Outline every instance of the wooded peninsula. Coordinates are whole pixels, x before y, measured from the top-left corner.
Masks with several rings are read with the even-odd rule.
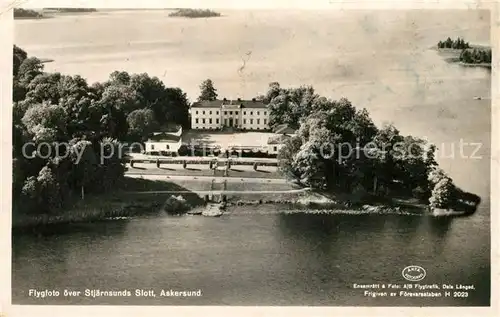
[[[189,102],[186,94],[178,87],[166,87],[160,79],[146,74],[132,74],[122,71],[116,71],[110,74],[109,80],[89,85],[83,77],[44,72],[44,65],[38,58],[29,56],[23,49],[13,46],[13,217],[37,217],[41,215],[69,215],[75,202],[95,199],[96,205],[83,213],[108,215],[114,207],[105,194],[118,191],[128,184],[125,176],[125,159],[117,149],[125,142],[142,142],[149,137],[160,127],[172,123],[190,130]],[[423,204],[431,210],[438,209],[467,211],[472,212],[480,200],[478,196],[461,191],[435,161],[435,146],[417,137],[402,135],[394,125],[375,126],[366,109],[357,109],[348,99],[333,100],[317,94],[312,86],[303,86],[296,88],[283,88],[276,82],[270,84],[267,94],[255,97],[268,105],[271,127],[285,124],[297,130],[297,134],[288,140],[278,154],[279,171],[283,176],[315,191],[347,197],[349,208],[361,207],[370,203],[392,205],[394,196],[410,205]],[[34,157],[27,157],[24,146],[29,143],[36,147],[43,143],[43,150]],[[202,91],[198,100],[216,96],[214,87],[210,85],[211,93]],[[353,156],[349,150],[364,149]],[[70,144],[69,148],[58,148],[61,143]],[[123,203],[125,195],[117,201]],[[86,218],[80,215],[74,219]]]
[[[169,14],[170,17],[177,17],[196,18],[221,17],[220,13],[207,9],[179,9]]]

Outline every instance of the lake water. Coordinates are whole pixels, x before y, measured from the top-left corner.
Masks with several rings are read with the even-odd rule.
[[[222,11],[225,17],[209,19],[173,19],[161,11],[119,12],[71,16],[35,21],[15,21],[15,42],[32,55],[56,60],[46,65],[46,70],[83,75],[91,82],[105,80],[111,71],[145,72],[159,77],[169,86],[180,86],[193,101],[197,96],[199,83],[209,77],[213,79],[221,97],[252,97],[266,91],[268,82],[279,81],[282,86],[312,84],[320,94],[333,98],[348,97],[357,107],[366,107],[377,124],[392,122],[404,133],[426,138],[439,146],[438,161],[461,188],[481,196],[482,202],[474,216],[454,219],[400,216],[292,215],[277,214],[273,206],[261,206],[249,210],[237,209],[220,218],[190,217],[141,218],[59,228],[51,234],[13,236],[13,303],[151,304],[294,305],[488,305],[490,280],[490,85],[491,75],[488,70],[450,64],[429,48],[443,38],[461,36],[472,43],[489,43],[489,14],[485,12],[441,11],[393,11],[368,12]],[[410,299],[401,297],[377,298],[365,297],[362,290],[352,289],[352,283],[405,283],[400,270],[409,265],[421,265],[428,275],[421,283],[473,284],[475,288],[467,298]],[[27,296],[29,289],[136,289],[202,289],[203,296],[188,298],[108,298],[65,297],[38,299]]]

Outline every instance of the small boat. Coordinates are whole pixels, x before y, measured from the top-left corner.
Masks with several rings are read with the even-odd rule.
[[[474,100],[481,100],[482,98],[478,96],[476,96],[475,95]]]

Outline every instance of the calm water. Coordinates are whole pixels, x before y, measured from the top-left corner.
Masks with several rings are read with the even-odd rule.
[[[218,219],[200,217],[146,218],[73,226],[49,235],[18,235],[14,237],[13,258],[13,299],[15,303],[156,304],[306,305],[485,305],[489,304],[490,256],[489,178],[490,170],[490,100],[473,100],[473,96],[490,97],[490,73],[483,69],[462,68],[448,63],[428,48],[447,36],[462,36],[472,43],[489,43],[489,17],[488,13],[447,11],[379,12],[375,15],[362,12],[251,12],[225,11],[223,18],[192,20],[166,18],[167,12],[124,12],[73,17],[67,16],[38,21],[16,21],[16,43],[34,55],[56,60],[46,65],[46,70],[81,75],[92,81],[105,80],[111,71],[145,72],[159,77],[168,85],[183,88],[193,101],[197,96],[199,82],[208,77],[213,79],[221,96],[249,98],[265,92],[268,82],[278,81],[284,85],[312,84],[321,94],[334,98],[347,97],[357,106],[367,108],[377,124],[387,121],[394,122],[402,133],[417,135],[437,144],[440,150],[438,160],[461,188],[479,195],[483,201],[477,213],[467,218],[441,220],[423,217],[383,216],[349,216],[279,215],[267,207],[235,211]],[[417,299],[364,297],[361,291],[352,289],[352,283],[402,283],[401,270],[408,265],[420,265],[428,271],[424,283],[475,284],[468,298]],[[27,297],[28,288],[121,289],[202,289],[203,297],[185,299],[103,298],[93,300],[83,297],[38,300]],[[476,143],[480,145],[463,145],[459,142]]]

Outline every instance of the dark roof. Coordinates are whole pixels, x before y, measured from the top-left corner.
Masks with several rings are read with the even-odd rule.
[[[181,140],[181,136],[176,135],[169,133],[161,132],[163,133],[156,133],[152,136],[150,137],[148,141],[165,142],[173,143],[174,142],[178,142]]]
[[[276,126],[273,130],[274,133],[279,134],[295,134],[296,132],[295,130],[288,126],[288,124],[283,124]]]
[[[180,126],[175,124],[166,124],[162,126],[158,129],[159,132],[172,133],[178,132],[180,128]]]
[[[218,108],[222,106],[223,105],[240,105],[241,108],[267,108],[267,104],[261,101],[257,100],[215,100],[213,101],[205,101],[197,102],[193,103],[191,107],[194,108]]]
[[[267,144],[281,144],[285,142],[286,140],[290,138],[290,136],[282,134],[278,134],[278,135],[271,136],[268,140]]]

